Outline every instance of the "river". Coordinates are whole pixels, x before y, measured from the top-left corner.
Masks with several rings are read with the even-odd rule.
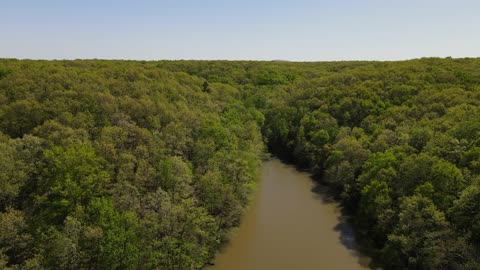
[[[244,217],[238,230],[232,237],[229,243],[217,256],[214,261],[215,265],[207,267],[208,270],[280,270],[339,269],[346,270],[355,269],[370,269],[368,265],[369,259],[359,254],[355,249],[355,240],[351,227],[343,220],[338,204],[329,199],[325,193],[315,191],[319,188],[307,173],[297,171],[295,167],[287,165],[276,159],[264,162],[262,169],[262,174],[257,196],[251,207]]]

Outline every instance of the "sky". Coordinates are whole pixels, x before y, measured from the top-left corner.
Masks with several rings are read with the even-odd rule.
[[[275,0],[130,0],[0,0],[0,58],[57,59],[125,59],[148,60],[175,59],[324,61],[341,60],[400,60],[424,57],[479,57],[480,51],[480,1],[460,0],[335,0],[295,0],[291,1]]]

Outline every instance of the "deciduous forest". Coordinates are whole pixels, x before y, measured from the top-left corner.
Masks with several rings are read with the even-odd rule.
[[[306,63],[239,61],[127,61],[95,60],[53,61],[0,59],[0,269],[199,269],[209,262],[228,238],[228,233],[237,226],[255,191],[261,160],[270,153],[312,172],[317,181],[327,185],[352,219],[359,238],[376,262],[387,269],[480,269],[480,59],[426,58],[399,62],[330,62]]]

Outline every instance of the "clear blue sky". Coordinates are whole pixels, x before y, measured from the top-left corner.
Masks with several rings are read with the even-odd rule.
[[[480,1],[456,0],[357,0],[319,0],[315,1],[299,0],[288,1],[276,0],[240,0],[236,1],[222,0],[130,0],[0,0],[0,58],[65,59],[88,58],[123,59],[230,59],[316,61],[327,60],[392,60],[434,56],[471,57],[480,57]]]

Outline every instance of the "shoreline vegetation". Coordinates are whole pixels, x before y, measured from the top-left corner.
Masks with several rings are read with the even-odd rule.
[[[455,59],[424,58],[398,62],[350,61],[337,62],[181,61],[61,60],[56,61],[0,59],[0,269],[199,269],[213,258],[232,228],[236,227],[254,192],[261,160],[267,152],[312,172],[316,179],[330,188],[352,220],[360,240],[376,263],[388,269],[479,269],[480,210],[480,58]]]

